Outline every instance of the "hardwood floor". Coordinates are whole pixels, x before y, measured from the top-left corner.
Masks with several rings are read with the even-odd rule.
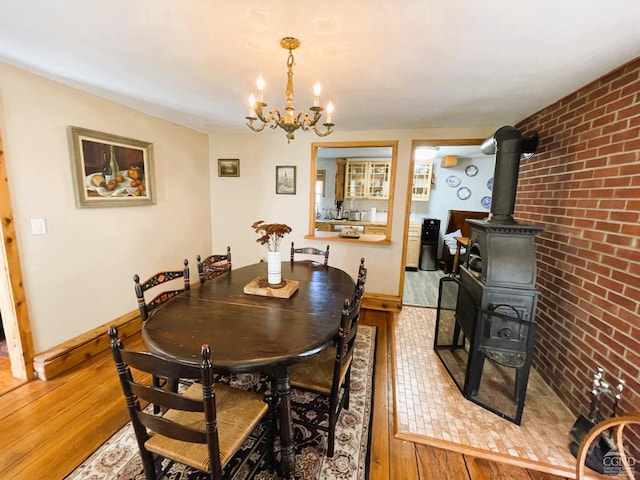
[[[62,479],[129,419],[109,352],[104,352],[84,365],[49,381],[32,381],[0,396],[0,479]],[[559,480],[563,478],[418,444],[394,438],[393,398],[390,335],[392,313],[367,310],[363,312],[361,322],[378,327],[377,339],[370,469],[370,480],[398,479],[441,480]],[[125,342],[130,348],[143,348],[138,336]]]

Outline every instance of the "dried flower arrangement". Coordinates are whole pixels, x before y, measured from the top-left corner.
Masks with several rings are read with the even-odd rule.
[[[279,250],[280,242],[284,235],[291,232],[291,227],[285,224],[280,224],[276,223],[272,224],[267,224],[262,220],[253,223],[251,227],[255,230],[255,232],[262,235],[255,241],[264,245],[267,245],[268,251],[274,252]]]

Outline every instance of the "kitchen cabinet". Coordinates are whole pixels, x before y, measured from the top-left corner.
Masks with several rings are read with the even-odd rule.
[[[324,222],[320,222],[316,221],[315,226],[316,229],[320,231],[332,231],[332,224],[330,223]]]
[[[421,237],[421,228],[419,224],[409,224],[408,235],[406,254],[405,267],[409,270],[417,270],[419,263]]]
[[[414,165],[413,179],[412,184],[412,192],[411,201],[429,201],[433,171],[433,162],[421,162]]]
[[[345,180],[345,190],[344,188],[345,198],[356,199],[360,199],[365,198],[366,194],[368,164],[367,162],[353,161],[347,161],[346,165]]]
[[[345,198],[356,199],[376,199],[383,200],[389,198],[390,161],[347,161],[345,177]]]
[[[386,234],[386,226],[382,225],[365,225],[365,229],[364,233],[367,234],[371,234],[382,235]]]

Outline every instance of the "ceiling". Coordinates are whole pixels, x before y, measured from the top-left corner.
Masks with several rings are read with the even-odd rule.
[[[102,0],[58,0],[49,3],[38,0],[0,0],[0,60],[191,128],[217,134],[246,133],[247,99],[260,72],[266,80],[264,99],[271,108],[283,109],[287,52],[278,45],[283,36],[296,36],[302,43],[295,53],[294,80],[296,108],[306,110],[312,103],[312,86],[318,80],[324,85],[320,103],[334,102],[335,131],[453,127],[498,127],[518,121],[640,55],[640,2],[636,0],[539,0],[535,2],[451,0],[365,0],[311,2],[299,0]]]

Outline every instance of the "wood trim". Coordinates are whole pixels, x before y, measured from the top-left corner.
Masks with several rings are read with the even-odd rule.
[[[469,446],[443,440],[406,433],[398,433],[396,428],[394,437],[398,439],[439,448],[483,459],[515,466],[527,469],[535,470],[562,477],[575,477],[575,468],[555,466],[536,461],[513,457],[505,454],[492,452],[485,450]]]
[[[367,309],[394,312],[399,312],[402,307],[402,297],[383,294],[365,293],[363,300],[362,308]]]
[[[34,371],[39,379],[47,381],[76,366],[106,350],[109,346],[109,338],[106,332],[110,326],[117,326],[120,338],[125,338],[140,332],[142,324],[138,310],[126,314],[67,341],[35,356],[33,360]]]
[[[0,135],[0,216],[2,236],[2,242],[0,260],[4,259],[0,281],[3,292],[0,298],[0,306],[2,310],[2,317],[11,363],[12,376],[27,380],[33,379],[33,371],[26,366],[31,364],[34,351],[31,328],[21,268],[18,245],[13,216],[10,192],[6,170],[2,139]]]

